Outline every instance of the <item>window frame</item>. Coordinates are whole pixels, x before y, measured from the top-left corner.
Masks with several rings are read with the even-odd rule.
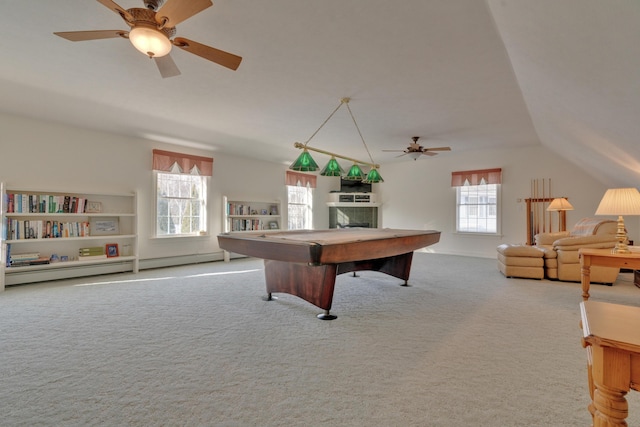
[[[309,186],[295,185],[286,185],[287,203],[287,230],[296,230],[313,229],[313,207],[314,187]],[[304,221],[308,227],[298,228],[292,228],[292,219],[296,218],[296,215],[291,214],[291,205],[300,206],[306,206],[305,219]],[[307,192],[309,203],[305,204],[299,203],[292,203],[290,195],[290,188],[304,188]]]
[[[455,188],[455,233],[459,234],[470,235],[499,236],[501,235],[501,184],[498,183],[494,184],[485,184],[456,186]],[[495,205],[495,231],[477,230],[461,230],[461,206],[470,206],[461,203],[461,189],[468,189],[471,187],[487,187],[489,186],[495,186],[495,191],[496,203],[478,203],[474,205],[477,207],[485,207],[489,208]],[[486,219],[489,216],[485,216]]]
[[[154,170],[153,178],[154,182],[153,186],[154,190],[154,213],[152,236],[159,239],[174,238],[192,238],[202,236],[207,236],[209,233],[208,210],[208,198],[209,176],[205,175],[200,175],[179,173]],[[200,230],[190,233],[159,234],[159,214],[158,207],[161,198],[170,199],[194,199],[200,201]],[[158,192],[160,175],[173,175],[188,176],[194,178],[200,178],[202,187],[200,199],[192,198],[168,198],[162,197]]]

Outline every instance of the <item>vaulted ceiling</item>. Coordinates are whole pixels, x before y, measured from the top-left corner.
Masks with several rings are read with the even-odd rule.
[[[163,79],[154,64],[123,38],[73,42],[54,36],[53,32],[81,30],[129,30],[121,17],[97,1],[87,0],[9,0],[3,2],[0,24],[4,31],[0,42],[0,111],[100,130],[280,162],[292,162],[299,153],[292,143],[307,142],[345,96],[352,111],[368,149],[368,154],[346,108],[340,108],[308,144],[369,162],[369,153],[377,164],[411,160],[383,149],[404,149],[415,135],[425,147],[448,146],[453,150],[440,156],[452,156],[465,151],[541,144],[612,185],[636,186],[640,177],[640,17],[640,2],[633,0],[401,0],[328,0],[318,1],[280,0],[221,0],[177,26],[177,35],[244,57],[236,72],[175,48],[171,54],[182,75]],[[118,0],[122,8],[144,7],[141,0]]]

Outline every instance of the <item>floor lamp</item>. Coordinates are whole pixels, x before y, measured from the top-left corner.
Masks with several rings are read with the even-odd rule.
[[[549,211],[558,211],[559,217],[559,231],[566,231],[566,211],[575,209],[571,205],[566,198],[555,198],[549,205],[546,210]]]
[[[635,188],[618,188],[607,190],[602,199],[596,211],[596,215],[618,215],[617,226],[617,231],[616,235],[617,241],[615,247],[612,251],[614,253],[630,253],[627,243],[628,239],[624,223],[623,215],[640,215],[640,192]]]

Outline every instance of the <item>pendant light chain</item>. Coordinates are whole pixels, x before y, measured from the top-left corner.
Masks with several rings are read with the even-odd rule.
[[[368,154],[372,164],[376,164],[375,163],[371,155],[367,145],[359,128],[359,127],[351,110],[348,103],[348,99],[347,97],[346,105],[357,131],[366,150]]]
[[[310,137],[304,144],[304,146],[308,146],[307,145],[324,126],[333,116],[343,104],[345,100],[346,99],[348,103],[348,98],[346,98],[342,100],[341,101],[341,102],[320,126]]]
[[[311,156],[308,151],[313,151],[331,156],[331,159],[320,174],[324,176],[342,176],[342,179],[353,180],[359,180],[369,183],[379,183],[384,182],[378,171],[379,165],[375,163],[354,116],[348,104],[351,98],[346,97],[341,99],[340,103],[309,138],[304,144],[297,142],[293,143],[295,148],[303,149],[303,151],[297,159],[288,167],[293,170],[307,172],[320,169]],[[347,109],[367,153],[372,163],[365,162],[345,156],[316,148],[307,145],[315,136],[329,121],[340,108],[343,104],[347,104]],[[346,160],[352,161],[353,165],[347,174],[343,176],[344,172],[335,159],[337,157]],[[371,168],[365,177],[358,164],[369,165]]]

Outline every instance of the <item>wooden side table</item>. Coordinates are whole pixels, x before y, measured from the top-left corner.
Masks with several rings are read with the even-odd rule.
[[[625,396],[630,389],[640,391],[640,321],[640,307],[635,307],[595,301],[582,301],[580,305],[583,334],[582,345],[587,348],[588,358],[588,376],[589,390],[592,402],[589,407],[594,427],[628,426],[625,421],[628,415],[628,405]]]
[[[640,252],[634,252],[627,254],[616,254],[612,253],[611,249],[599,249],[581,248],[579,252],[581,271],[582,297],[585,302],[589,299],[590,278],[590,269],[592,265],[596,265],[608,267],[615,267],[631,269],[640,269]]]

